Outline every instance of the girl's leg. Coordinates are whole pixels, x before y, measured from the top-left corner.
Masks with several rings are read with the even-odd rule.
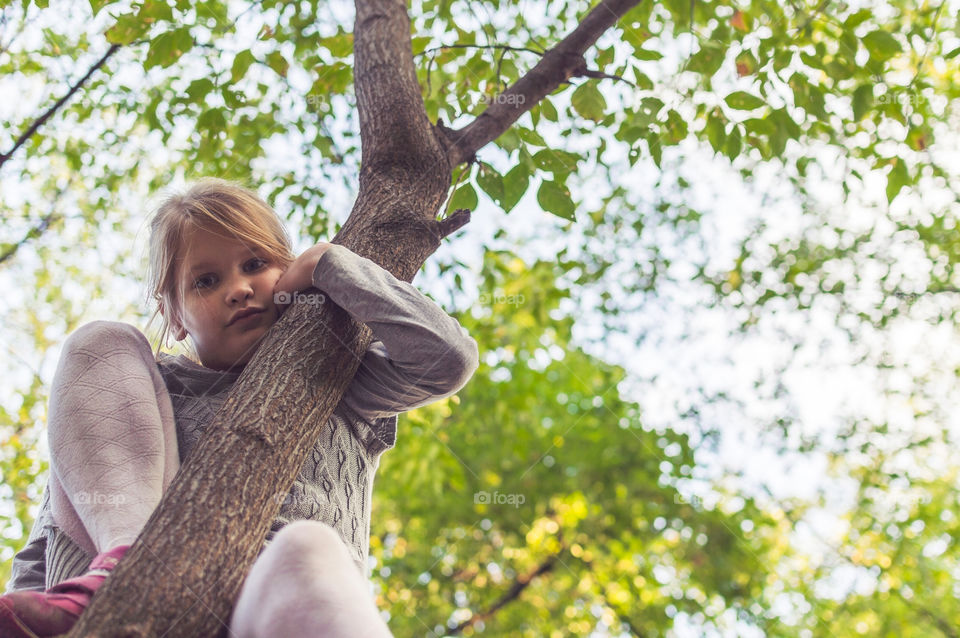
[[[230,633],[237,638],[269,638],[275,636],[323,636],[327,638],[391,638],[392,634],[378,612],[365,580],[336,531],[328,525],[313,521],[297,521],[284,526],[257,559],[245,581],[231,617]]]
[[[66,340],[52,385],[48,421],[48,437],[51,453],[51,512],[59,527],[90,554],[99,554],[117,546],[132,544],[157,505],[180,465],[171,401],[146,337],[133,326],[116,322],[96,321],[80,327]]]
[[[0,636],[7,638],[28,638],[66,634],[144,526],[179,467],[179,454],[170,399],[145,336],[132,326],[111,322],[93,322],[78,329],[66,340],[52,385],[48,419],[48,437],[51,449],[50,480],[51,513],[58,527],[94,558],[85,574],[59,583],[44,592],[16,592],[0,597]]]

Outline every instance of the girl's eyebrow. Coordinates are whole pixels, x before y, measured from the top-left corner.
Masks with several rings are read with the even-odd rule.
[[[194,273],[198,271],[216,267],[215,264],[212,264],[205,262],[193,265],[189,272]]]
[[[195,274],[199,271],[210,269],[216,270],[217,264],[206,262],[201,262],[192,266],[189,271],[191,274]],[[252,258],[263,258],[256,249],[248,249],[250,254],[248,255]]]

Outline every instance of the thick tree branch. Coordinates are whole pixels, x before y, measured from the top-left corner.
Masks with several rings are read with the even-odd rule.
[[[576,28],[555,47],[547,51],[538,64],[503,93],[503,99],[496,100],[470,124],[459,130],[444,130],[449,146],[448,152],[451,166],[456,166],[475,154],[478,150],[507,130],[517,119],[560,85],[572,77],[585,74],[587,70],[583,55],[587,49],[595,43],[600,36],[614,25],[625,13],[638,4],[641,0],[602,0],[583,20]]]
[[[101,58],[87,71],[85,75],[76,82],[63,97],[62,97],[26,129],[16,141],[9,151],[0,155],[0,167],[44,124],[55,112],[61,108],[84,83],[121,47],[114,43]]]
[[[415,71],[410,36],[410,21],[403,0],[357,0],[354,35],[355,79],[362,148],[361,152],[362,174],[387,167],[392,174],[397,168],[412,169],[415,174],[423,172],[423,161],[434,166],[440,148],[427,115]]]

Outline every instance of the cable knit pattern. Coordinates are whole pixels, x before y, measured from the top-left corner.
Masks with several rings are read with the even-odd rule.
[[[280,510],[267,536],[268,543],[283,526],[292,521],[306,519],[326,522],[339,532],[358,565],[365,573],[369,542],[369,525],[373,479],[382,451],[392,446],[395,438],[396,417],[379,418],[374,424],[364,422],[355,415],[352,419],[344,415],[342,404],[335,410],[288,493],[276,495],[281,501]],[[181,462],[186,460],[224,402],[238,374],[212,375],[184,357],[161,355],[160,368],[170,390],[177,424],[177,435]]]
[[[277,494],[283,503],[267,537],[267,544],[281,528],[293,521],[307,519],[327,523],[338,532],[361,571],[367,576],[372,487],[381,454],[395,445],[397,414],[452,395],[464,385],[478,366],[477,344],[457,322],[411,284],[399,280],[368,259],[362,258],[342,246],[332,245],[320,259],[313,274],[313,284],[356,319],[370,326],[375,338],[362,359],[360,367],[288,492]],[[240,373],[226,373],[208,369],[184,357],[161,354],[156,362],[172,402],[180,460],[186,459],[222,404]],[[84,572],[93,556],[80,549],[57,525],[49,513],[49,484],[26,546],[15,557],[7,590],[41,589]]]

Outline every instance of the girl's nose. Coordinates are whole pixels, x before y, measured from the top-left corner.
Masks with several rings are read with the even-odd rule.
[[[245,278],[240,278],[234,281],[228,290],[227,303],[231,305],[235,304],[239,304],[249,299],[253,296],[253,289],[249,281]]]

